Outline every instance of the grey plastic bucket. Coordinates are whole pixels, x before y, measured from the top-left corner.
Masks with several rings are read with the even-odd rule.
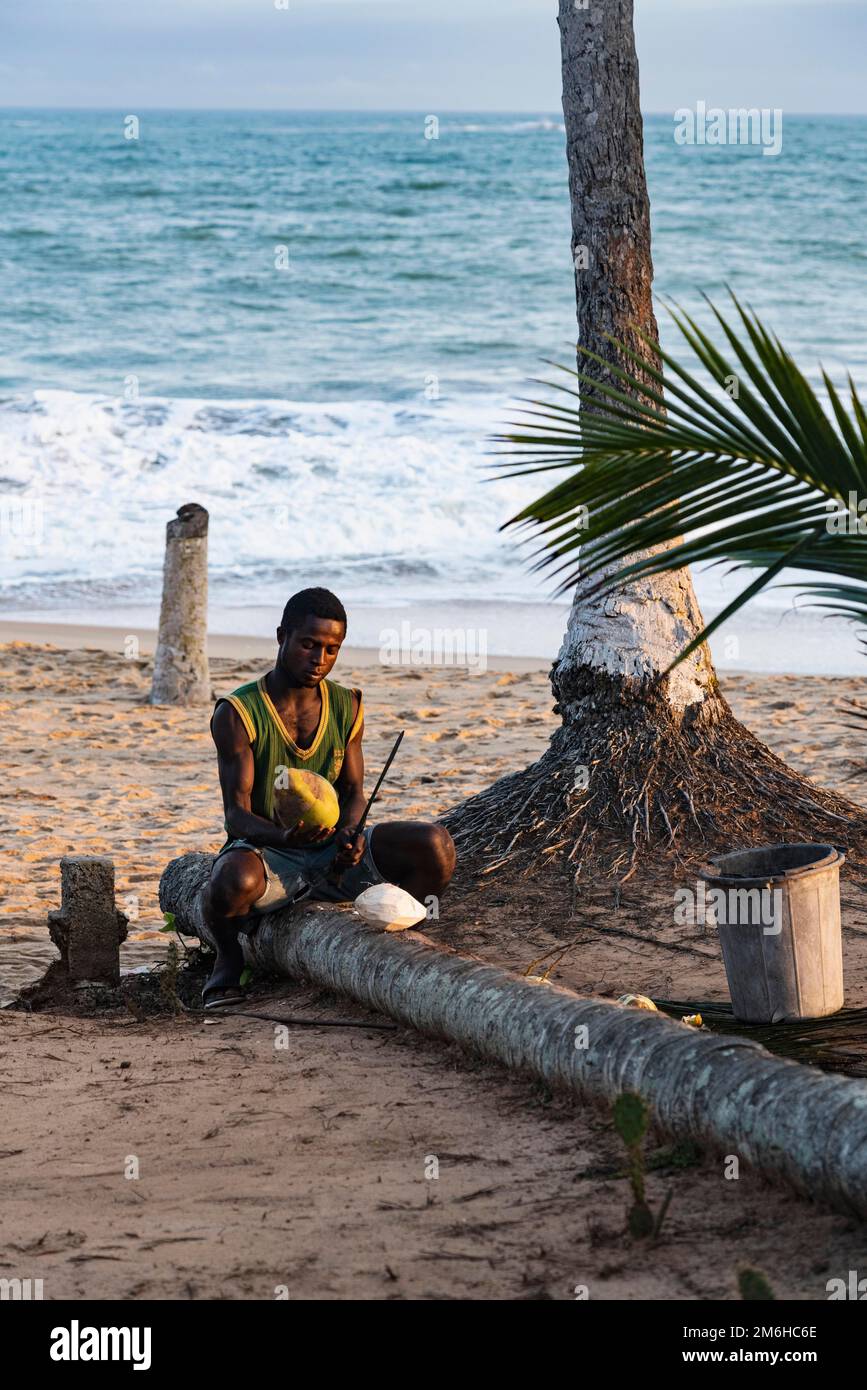
[[[698,875],[707,885],[706,904],[716,923],[735,1017],[746,1022],[767,1023],[824,1017],[839,1010],[844,1004],[839,873],[846,856],[833,845],[795,843],[747,849],[713,857]]]

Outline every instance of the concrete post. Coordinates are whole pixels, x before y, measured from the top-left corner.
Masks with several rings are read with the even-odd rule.
[[[156,704],[193,705],[211,703],[212,695],[207,648],[207,559],[208,511],[192,502],[179,508],[176,519],[168,521],[161,609],[150,702]]]
[[[84,981],[116,984],[120,979],[119,946],[127,935],[127,917],[115,908],[115,878],[113,861],[109,858],[90,856],[67,856],[61,859],[61,909],[48,914],[49,932],[72,981]]]

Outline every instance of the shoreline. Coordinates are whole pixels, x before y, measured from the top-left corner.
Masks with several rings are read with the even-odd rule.
[[[126,640],[132,636],[138,639],[140,656],[152,656],[156,647],[157,629],[131,624],[124,627],[104,625],[0,619],[0,645],[17,642],[32,645],[52,646],[64,650],[95,650],[123,654]],[[208,632],[209,657],[245,660],[273,658],[277,644],[273,638],[226,633]],[[549,672],[551,659],[543,657],[508,656],[486,655],[483,669],[516,673]],[[398,670],[402,664],[380,662],[377,648],[346,645],[341,650],[337,663],[360,667],[379,667]],[[461,663],[417,663],[426,670],[477,669]]]
[[[64,651],[94,651],[123,655],[126,641],[131,635],[139,641],[138,657],[153,657],[157,636],[156,628],[131,623],[125,626],[0,618],[0,647],[12,644],[53,648]],[[376,648],[348,644],[342,648],[337,665],[344,668],[380,669],[384,672],[414,669],[428,673],[455,671],[479,676],[486,671],[524,675],[541,674],[547,677],[555,657],[487,654],[481,668],[459,663],[383,663]],[[274,639],[248,634],[208,632],[209,659],[272,662],[276,647]],[[834,682],[852,682],[853,676],[847,673],[803,672],[796,670],[767,672],[759,669],[717,667],[717,673],[723,685],[734,679],[801,679]]]
[[[381,662],[379,654],[405,658],[404,666],[478,671],[549,672],[561,648],[569,617],[569,605],[465,598],[451,601],[410,599],[395,606],[364,602],[353,605],[342,660],[365,668],[402,669],[397,664]],[[763,673],[769,677],[798,676],[862,678],[867,668],[858,641],[846,625],[808,616],[805,609],[771,610],[758,607],[729,621],[711,637],[710,647],[718,677],[727,681],[731,676]],[[156,644],[159,604],[144,602],[119,606],[0,609],[0,642],[30,641],[69,650],[88,647],[124,654],[127,637],[137,638],[139,655],[152,655]],[[241,605],[215,602],[209,610],[209,652],[213,658],[268,659],[274,651],[274,633],[281,607],[260,602]],[[720,611],[715,600],[701,602],[707,621]]]

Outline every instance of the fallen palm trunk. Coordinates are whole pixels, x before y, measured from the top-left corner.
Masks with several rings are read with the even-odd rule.
[[[419,1031],[468,1046],[485,1056],[589,1100],[610,1103],[627,1090],[647,1100],[657,1124],[669,1133],[738,1157],[770,1179],[782,1179],[804,1194],[867,1217],[867,1084],[825,1074],[773,1057],[753,1041],[701,1033],[659,1015],[582,997],[560,987],[534,985],[513,973],[440,948],[418,933],[387,935],[367,927],[349,910],[322,905],[293,913],[283,910],[264,916],[254,936],[244,940],[249,962],[326,986]],[[160,903],[183,931],[210,940],[201,915],[201,894],[213,857],[188,854],[168,865],[160,882]]]

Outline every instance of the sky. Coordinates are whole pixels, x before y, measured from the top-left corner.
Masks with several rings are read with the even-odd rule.
[[[435,113],[451,110],[557,111],[561,99],[556,0],[137,0],[5,0],[0,7],[0,106],[118,107],[127,112],[159,107],[408,110]],[[778,107],[790,112],[867,112],[867,0],[634,0],[644,110],[666,112],[704,100],[708,105]]]

